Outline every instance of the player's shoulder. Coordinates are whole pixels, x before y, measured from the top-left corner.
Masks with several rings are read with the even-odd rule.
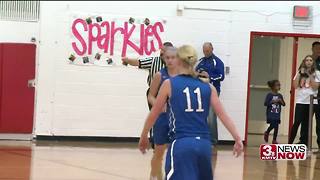
[[[170,78],[170,79],[174,80],[172,79],[178,79],[183,78],[183,75],[179,74],[176,75]]]
[[[216,89],[211,83],[204,81],[197,77],[198,78],[193,78],[194,80],[193,84],[196,86],[201,88],[202,89],[206,89],[210,91],[213,89]]]
[[[162,86],[167,87],[171,87],[171,82],[170,78],[165,80],[164,80],[162,84]]]

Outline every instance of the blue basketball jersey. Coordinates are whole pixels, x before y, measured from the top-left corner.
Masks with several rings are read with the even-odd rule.
[[[207,83],[205,83],[200,80],[189,75],[178,75],[170,79],[171,85],[171,96],[168,101],[169,103],[169,119],[170,133],[171,139],[177,139],[185,137],[199,137],[203,138],[210,139],[210,133],[208,128],[207,119],[210,107],[211,91],[210,85]]]
[[[165,67],[161,69],[160,72],[161,76],[160,87],[162,84],[165,80],[170,78],[170,76],[168,72],[167,67]]]

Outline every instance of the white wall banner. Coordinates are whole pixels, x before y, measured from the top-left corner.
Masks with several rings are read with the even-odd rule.
[[[160,20],[155,18],[141,17],[113,17],[109,15],[103,15],[85,16],[77,14],[79,15],[72,15],[70,27],[71,41],[70,43],[72,51],[68,57],[70,64],[79,65],[92,65],[105,66],[122,65],[121,57],[130,56],[128,57],[149,56],[154,54],[159,50],[163,43],[161,38],[165,30],[165,26],[166,20]]]

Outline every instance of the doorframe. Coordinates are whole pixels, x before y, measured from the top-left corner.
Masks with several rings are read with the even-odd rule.
[[[251,72],[252,52],[253,44],[253,40],[255,36],[262,36],[283,37],[294,37],[293,50],[292,67],[291,80],[295,75],[297,64],[298,43],[299,38],[320,38],[320,34],[314,34],[294,33],[274,32],[267,32],[251,31],[250,34],[249,52],[248,71],[247,93],[246,112],[245,136],[244,144],[247,145],[248,135],[248,123],[249,111],[250,91],[250,84],[251,78],[250,76]],[[289,126],[288,131],[290,135],[292,125],[293,123],[293,115],[294,103],[295,91],[293,87],[291,86],[290,102],[289,119]]]

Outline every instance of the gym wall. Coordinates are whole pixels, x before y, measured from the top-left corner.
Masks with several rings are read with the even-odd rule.
[[[35,126],[34,135],[99,136],[128,137],[138,137],[148,111],[145,94],[147,87],[146,80],[148,72],[131,67],[120,66],[110,67],[88,66],[77,66],[68,64],[68,57],[72,51],[70,33],[72,18],[72,14],[109,14],[113,16],[144,17],[153,17],[166,20],[165,29],[162,37],[162,41],[171,41],[177,46],[184,44],[191,44],[197,48],[199,57],[202,56],[202,42],[209,41],[213,42],[215,54],[223,60],[226,66],[230,66],[230,74],[227,74],[222,86],[221,99],[227,111],[234,120],[243,138],[245,134],[246,109],[250,31],[320,33],[320,8],[318,2],[278,2],[276,7],[273,2],[254,2],[243,4],[245,2],[204,2],[200,5],[196,2],[64,2],[50,2],[42,1],[40,11],[40,21],[36,23],[23,23],[6,21],[4,25],[0,22],[0,27],[10,28],[12,35],[0,37],[0,41],[29,41],[32,35],[37,38],[38,53],[37,62],[37,78],[35,120]],[[310,29],[298,30],[292,26],[292,11],[294,5],[313,5],[313,24]],[[219,140],[231,140],[232,137],[219,121]],[[186,7],[181,11],[177,11],[177,5]]]

